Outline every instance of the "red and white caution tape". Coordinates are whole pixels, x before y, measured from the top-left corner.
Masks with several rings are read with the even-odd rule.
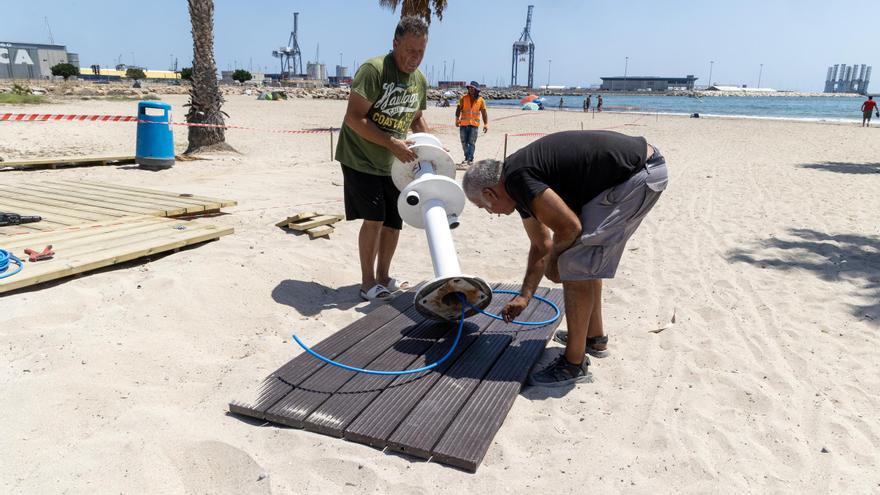
[[[135,116],[107,115],[76,115],[54,114],[25,114],[5,113],[0,115],[0,121],[21,122],[58,121],[121,122],[135,122],[166,125],[168,123],[140,120]],[[264,129],[242,126],[177,122],[173,122],[169,124],[177,126],[234,129],[249,130],[262,132],[286,134],[324,134],[332,132],[338,132],[339,128],[328,128],[293,130],[284,130]]]
[[[19,121],[23,122],[42,121],[73,121],[132,122],[137,121],[137,117],[132,116],[106,115],[71,115],[49,114],[23,114],[5,113],[0,115],[0,121]]]

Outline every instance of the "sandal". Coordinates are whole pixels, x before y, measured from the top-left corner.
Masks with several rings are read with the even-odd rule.
[[[391,299],[392,294],[387,288],[380,284],[376,284],[370,289],[368,291],[360,290],[360,297],[367,301],[386,301]]]
[[[596,349],[593,346],[597,344],[603,344],[607,346],[608,340],[608,336],[606,335],[590,338],[586,338],[586,344],[585,353],[598,358],[608,357],[610,353],[607,348],[602,350]],[[553,337],[554,341],[563,345],[567,345],[568,333],[566,330],[558,330]]]
[[[384,285],[391,293],[401,291],[408,290],[411,286],[409,282],[405,280],[399,281],[394,278],[390,278],[388,282]]]

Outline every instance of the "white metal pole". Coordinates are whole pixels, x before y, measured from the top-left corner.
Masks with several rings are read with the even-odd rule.
[[[449,226],[445,204],[439,199],[430,199],[425,203],[423,211],[427,240],[434,269],[435,277],[439,278],[460,275],[461,271]]]

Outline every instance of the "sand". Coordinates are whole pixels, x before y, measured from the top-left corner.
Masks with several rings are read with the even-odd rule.
[[[518,398],[476,475],[316,434],[264,424],[226,414],[229,400],[249,399],[264,376],[300,352],[289,337],[295,331],[308,342],[318,342],[373,308],[357,298],[359,278],[356,244],[358,222],[341,222],[330,239],[311,240],[274,228],[274,222],[299,211],[343,212],[340,166],[330,160],[329,135],[285,135],[230,129],[227,140],[242,154],[219,154],[154,174],[128,166],[0,173],[3,184],[54,178],[85,179],[236,199],[240,205],[209,221],[235,227],[235,234],[193,249],[129,263],[0,298],[0,387],[4,394],[0,410],[0,491],[7,493],[534,493],[552,491],[653,493],[660,492],[875,492],[880,490],[880,381],[876,353],[880,339],[880,166],[877,159],[879,130],[831,124],[624,114],[528,113],[490,107],[491,131],[477,141],[477,158],[501,157],[504,133],[608,128],[645,137],[668,157],[671,186],[630,242],[617,277],[606,282],[604,314],[612,356],[593,360],[594,383],[552,392],[526,388]],[[134,153],[135,125],[114,123],[0,123],[0,153],[5,159]],[[455,235],[462,268],[494,282],[520,282],[529,244],[516,216],[494,217],[469,206]],[[307,100],[267,102],[234,95],[226,104],[230,124],[271,129],[300,129],[341,124],[346,102]],[[417,282],[433,274],[422,230],[404,228],[392,274]],[[35,107],[2,107],[13,112],[132,114],[136,102],[72,101]],[[437,134],[460,161],[462,156],[455,129],[443,128]],[[452,124],[454,108],[428,108],[430,123]],[[509,137],[509,153],[537,138]],[[167,96],[182,120],[184,97]],[[185,148],[185,131],[175,128],[178,149]]]

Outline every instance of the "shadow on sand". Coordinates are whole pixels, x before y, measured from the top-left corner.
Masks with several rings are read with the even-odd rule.
[[[857,295],[866,303],[852,306],[851,313],[859,319],[867,319],[875,325],[880,325],[880,237],[855,234],[845,234],[831,235],[809,229],[791,229],[787,232],[793,239],[772,238],[760,242],[752,250],[742,249],[733,250],[727,255],[730,261],[747,263],[782,270],[800,269],[808,271],[827,281],[847,280],[856,287]],[[790,254],[784,258],[761,253],[765,250],[784,250]]]
[[[803,168],[814,169],[846,174],[873,174],[880,173],[880,163],[860,163],[838,162],[818,162],[820,163],[804,164],[800,166]]]

